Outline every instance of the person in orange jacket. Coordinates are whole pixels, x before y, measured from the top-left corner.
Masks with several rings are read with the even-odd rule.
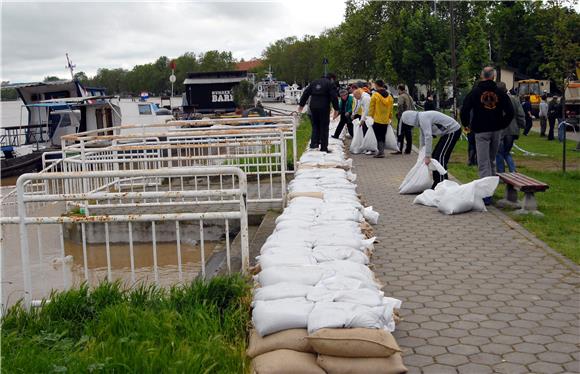
[[[377,141],[377,147],[378,151],[374,157],[377,158],[384,158],[385,139],[388,126],[392,120],[394,100],[385,87],[385,83],[381,79],[374,82],[375,90],[371,97],[370,106],[368,116],[374,119],[373,128]]]

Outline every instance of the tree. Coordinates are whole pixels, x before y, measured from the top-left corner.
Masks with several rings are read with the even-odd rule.
[[[86,84],[89,80],[88,76],[83,72],[81,71],[74,74],[74,79],[79,81],[80,82],[84,84]]]
[[[257,91],[253,84],[246,80],[242,80],[239,85],[238,85],[233,88],[233,93],[234,101],[239,108],[244,109],[251,108],[254,104],[254,99],[256,95]]]
[[[59,81],[62,79],[56,76],[46,76],[43,81],[44,82],[48,82]]]

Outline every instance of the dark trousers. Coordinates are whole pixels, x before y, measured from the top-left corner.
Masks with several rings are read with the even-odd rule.
[[[312,133],[310,147],[313,148],[317,148],[320,146],[321,151],[328,151],[328,143],[330,115],[330,109],[317,109],[311,108],[312,128]]]
[[[547,139],[550,140],[554,140],[554,131],[556,122],[556,118],[554,117],[548,117],[549,126],[548,137]]]
[[[540,135],[541,137],[545,137],[546,133],[547,117],[540,117]]]
[[[412,147],[412,131],[413,127],[399,122],[397,132],[397,141],[399,146],[399,150],[403,153],[403,146],[405,145],[404,153],[408,154],[411,153]]]
[[[353,125],[350,117],[345,116],[341,114],[339,123],[335,131],[334,136],[336,138],[338,138],[342,132],[345,125],[347,126],[347,130],[351,137],[353,136]]]
[[[531,117],[526,116],[525,121],[525,126],[524,130],[523,135],[527,136],[529,133],[531,129],[533,124],[532,119]]]
[[[475,135],[472,131],[467,134],[468,146],[468,166],[472,166],[477,165],[477,153],[476,148]]]
[[[387,124],[374,123],[372,127],[375,134],[375,136],[377,140],[377,142],[381,142],[384,143],[386,139],[386,134],[388,126]]]
[[[439,140],[432,153],[431,158],[436,160],[446,169],[452,152],[457,142],[461,135],[461,128],[452,133],[446,134],[442,136]],[[432,187],[433,189],[440,182],[448,178],[448,174],[442,175],[436,171],[433,171],[433,177],[434,183]]]

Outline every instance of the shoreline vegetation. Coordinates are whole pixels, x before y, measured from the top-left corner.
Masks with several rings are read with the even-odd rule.
[[[153,286],[139,285],[126,290],[120,283],[103,282],[91,290],[85,283],[77,288],[61,292],[52,292],[50,302],[26,312],[19,303],[7,310],[2,319],[2,371],[9,373],[88,373],[92,372],[155,373],[165,372],[188,373],[243,373],[248,371],[248,361],[245,354],[250,315],[251,290],[250,281],[239,275],[231,275],[164,289]]]

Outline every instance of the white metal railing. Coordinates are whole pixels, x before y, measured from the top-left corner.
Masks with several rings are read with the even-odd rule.
[[[2,226],[3,286],[3,295],[13,298],[15,293],[23,298],[26,306],[33,304],[33,300],[48,296],[48,287],[67,289],[74,281],[72,273],[76,271],[77,281],[93,283],[99,280],[99,272],[94,269],[89,270],[89,265],[100,252],[106,261],[100,272],[107,280],[123,279],[132,283],[145,280],[152,274],[157,285],[164,276],[179,282],[206,273],[206,243],[209,233],[225,240],[227,268],[231,270],[231,255],[230,232],[239,221],[240,239],[241,269],[244,273],[249,267],[247,207],[247,183],[245,174],[240,168],[232,167],[196,168],[184,167],[146,170],[95,171],[72,173],[39,173],[22,175],[17,182],[18,216],[0,217]],[[123,192],[110,191],[106,188],[96,191],[62,193],[61,187],[71,181],[88,181],[92,179],[131,182],[141,179],[165,179],[165,188],[156,187]],[[191,250],[199,251],[199,271],[187,271],[183,259],[185,243],[191,243],[194,236],[194,241],[200,244]],[[138,273],[145,278],[137,279],[138,266],[135,248],[150,247],[151,265]],[[72,264],[66,265],[69,254],[65,244],[71,242],[71,232],[79,234],[78,256],[83,260],[72,258]],[[170,266],[160,266],[159,260],[166,261],[158,252],[161,244],[166,251],[168,243],[172,246],[176,261]],[[6,260],[22,270],[18,280],[8,279],[6,275]],[[16,232],[7,228],[18,224],[17,244],[21,247],[19,252],[7,245],[6,238]],[[52,204],[53,211],[30,211],[27,205],[39,203]],[[112,261],[120,256],[130,261],[122,271]],[[54,269],[49,269],[51,264],[62,267],[62,273],[56,278]],[[59,204],[65,206],[67,215],[53,209]],[[195,183],[194,180],[206,180],[206,185]],[[47,252],[56,256],[51,260],[47,260]],[[73,206],[80,208],[73,213],[69,208]],[[20,256],[20,267],[13,261]],[[31,262],[31,252],[35,254],[35,262]],[[51,241],[57,243],[55,248],[51,248]],[[3,306],[9,302],[3,297]],[[229,182],[219,184],[218,180]]]
[[[248,201],[252,203],[284,203],[286,195],[287,161],[286,134],[278,128],[250,130],[236,129],[227,131],[208,129],[204,130],[169,132],[163,135],[158,134],[142,136],[134,134],[127,135],[69,136],[69,141],[73,138],[77,141],[68,145],[64,144],[61,153],[62,161],[48,160],[44,162],[45,166],[57,164],[62,171],[69,172],[146,169],[157,169],[169,167],[212,166],[237,166],[250,178],[250,183]],[[111,181],[93,179],[88,186],[86,180],[70,181],[62,187],[64,191],[90,191],[110,185]],[[143,182],[153,183],[150,179]],[[122,187],[119,181],[116,187]]]

